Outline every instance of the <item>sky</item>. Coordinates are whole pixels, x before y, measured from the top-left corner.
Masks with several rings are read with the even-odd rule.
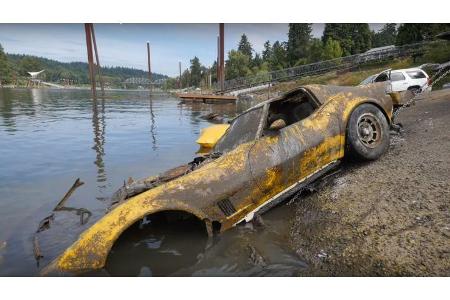
[[[188,68],[190,59],[197,56],[202,64],[208,67],[212,65],[217,55],[217,46],[218,24],[94,24],[100,63],[105,66],[116,66],[131,67],[146,70],[147,66],[146,41],[150,42],[151,48],[152,72],[173,76],[178,75],[178,62],[181,61],[183,70]],[[84,30],[83,24],[0,24],[0,43],[7,53],[36,55],[63,62],[87,61]],[[242,34],[246,34],[256,52],[262,52],[264,42],[269,39],[272,44],[275,40],[287,41],[288,24],[225,24],[225,52],[236,48]],[[325,24],[312,24],[312,33],[314,37],[321,37]],[[377,31],[382,28],[383,24],[370,24],[371,29]]]

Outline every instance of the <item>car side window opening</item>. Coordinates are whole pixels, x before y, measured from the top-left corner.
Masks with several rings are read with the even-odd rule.
[[[404,75],[400,72],[391,72],[391,81],[401,81],[406,79]]]
[[[388,74],[386,73],[382,73],[376,77],[375,82],[383,82],[389,80]]]
[[[318,106],[310,97],[309,95],[301,91],[297,93],[285,99],[284,99],[270,103],[267,119],[266,126],[263,134],[265,135],[270,134],[270,129],[273,124],[282,120],[284,123],[282,127],[286,127],[298,122],[308,117],[315,111]]]
[[[408,76],[412,79],[421,79],[426,78],[426,75],[421,71],[408,71],[406,72]]]
[[[215,153],[216,152],[224,153],[232,150],[241,144],[251,141],[255,139],[262,116],[263,110],[262,106],[244,113],[232,121],[229,128],[221,139],[217,143],[214,149]]]

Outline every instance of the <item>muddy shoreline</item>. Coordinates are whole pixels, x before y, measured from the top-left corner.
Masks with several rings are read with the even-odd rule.
[[[291,245],[298,255],[307,260],[308,266],[299,276],[450,276],[450,270],[450,111],[450,93],[440,93],[438,97],[429,97],[399,114],[398,121],[404,125],[404,131],[399,135],[391,135],[391,144],[388,153],[376,161],[369,163],[358,163],[344,162],[339,172],[328,180],[322,182],[317,190],[296,203],[296,211],[290,233]]]

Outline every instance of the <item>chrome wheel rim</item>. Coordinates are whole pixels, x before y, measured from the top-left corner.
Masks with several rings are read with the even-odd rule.
[[[357,123],[357,127],[358,137],[361,143],[366,146],[370,148],[374,148],[378,146],[381,141],[381,135],[382,131],[380,123],[378,119],[374,114],[370,113],[365,113],[360,116]]]

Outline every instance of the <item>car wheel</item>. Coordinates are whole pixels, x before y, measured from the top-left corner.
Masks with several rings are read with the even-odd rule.
[[[378,158],[387,151],[389,144],[389,125],[386,118],[379,108],[371,104],[362,104],[353,111],[348,122],[346,135],[347,139],[347,152],[351,158],[359,160],[374,160]]]
[[[410,87],[409,86],[408,91],[410,91],[414,94],[412,95],[415,95],[421,92],[421,89],[418,87]]]

